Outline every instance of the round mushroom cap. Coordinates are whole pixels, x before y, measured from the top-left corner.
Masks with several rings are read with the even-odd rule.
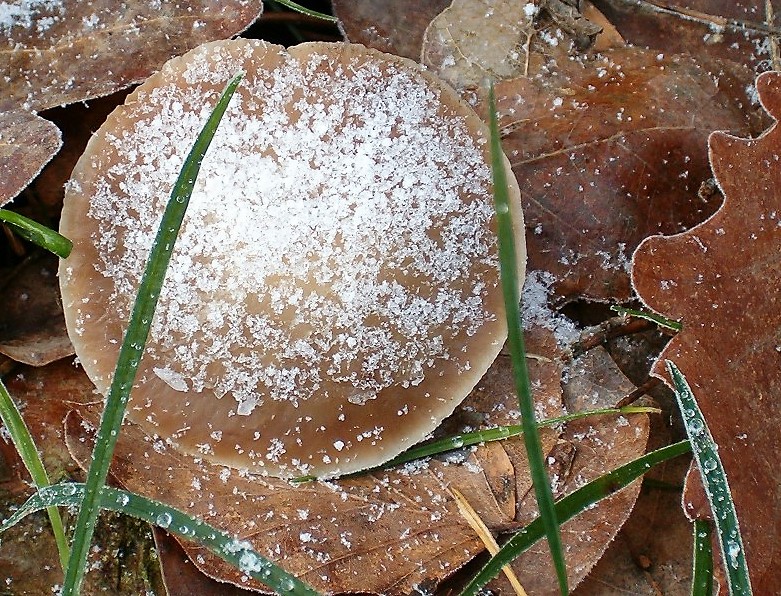
[[[259,41],[241,39],[205,44],[168,63],[127,98],[92,138],[67,187],[60,231],[75,243],[71,256],[60,265],[60,280],[68,330],[81,364],[101,393],[107,393],[142,272],[174,183],[188,153],[228,80],[240,70],[245,73],[203,162],[166,277],[126,417],[182,451],[223,465],[283,477],[343,474],[378,465],[427,436],[473,388],[498,353],[507,334],[499,278],[487,129],[477,115],[448,87],[412,61],[351,44],[309,43],[287,49]],[[519,193],[515,179],[509,175],[521,264],[525,261]]]

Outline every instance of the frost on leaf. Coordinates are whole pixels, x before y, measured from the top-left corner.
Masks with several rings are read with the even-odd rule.
[[[548,271],[556,277],[556,292],[566,299],[626,300],[630,297],[629,258],[641,240],[651,234],[680,232],[710,215],[718,205],[698,198],[698,186],[710,176],[705,149],[706,136],[714,129],[747,130],[746,118],[737,104],[718,89],[710,75],[686,57],[670,57],[644,50],[630,48],[607,51],[597,59],[562,61],[537,77],[500,81],[496,87],[498,108],[504,135],[503,144],[521,188],[526,223],[530,270]]]
[[[3,55],[0,65],[0,110],[20,107],[35,111],[109,94],[145,79],[169,58],[207,41],[231,37],[247,28],[260,14],[262,4],[255,0],[198,0],[185,3],[133,1],[118,3],[112,0],[85,2],[78,0],[29,0],[22,2],[0,3],[0,45]]]
[[[0,206],[5,205],[21,192],[59,150],[62,144],[60,132],[55,125],[25,110],[14,110],[0,114]]]
[[[537,515],[525,451],[520,437],[454,451],[442,456],[352,478],[294,485],[268,477],[260,477],[183,456],[160,439],[147,437],[133,424],[125,426],[119,440],[111,475],[126,488],[166,502],[253,543],[260,552],[323,591],[341,593],[409,594],[416,585],[436,586],[485,548],[463,519],[447,489],[454,486],[472,503],[493,531],[518,530]],[[556,494],[561,494],[643,453],[647,432],[647,418],[642,415],[624,419],[609,416],[543,429],[543,444]],[[567,411],[611,405],[633,388],[603,353],[596,351],[575,362],[569,382],[562,387],[562,353],[551,333],[537,328],[528,332],[528,351],[543,357],[528,360],[540,419],[561,415],[565,399]],[[501,356],[468,398],[435,434],[438,438],[480,428],[519,423],[509,359]],[[567,546],[578,552],[576,564],[570,567],[572,584],[577,584],[596,561],[628,515],[637,492],[636,485],[603,502],[568,526]],[[93,430],[101,415],[97,405],[83,403],[67,417],[66,438],[71,455],[84,466],[89,461]],[[194,564],[209,576],[252,589],[258,584],[191,542],[181,542]],[[533,585],[555,585],[544,545],[524,556],[520,572]],[[365,574],[366,567],[384,569],[382,574]],[[39,389],[30,387],[31,400]]]
[[[716,132],[709,138],[711,167],[725,197],[723,205],[709,220],[678,236],[649,238],[640,245],[633,259],[633,286],[647,306],[669,318],[683,321],[683,329],[664,350],[654,367],[655,374],[666,379],[664,360],[673,360],[686,377],[701,408],[719,448],[739,517],[754,593],[768,594],[781,592],[781,579],[776,564],[781,553],[781,485],[778,481],[781,438],[777,430],[781,421],[781,333],[781,256],[781,133],[777,124],[759,138],[748,140]],[[768,72],[756,80],[763,107],[777,120],[781,115],[781,74]]]

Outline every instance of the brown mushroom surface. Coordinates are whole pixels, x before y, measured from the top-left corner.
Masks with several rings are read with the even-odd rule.
[[[60,230],[74,242],[73,253],[59,268],[68,329],[81,363],[101,393],[107,392],[138,283],[172,186],[188,152],[227,80],[240,70],[246,72],[203,163],[169,269],[129,407],[128,418],[183,451],[228,466],[281,476],[343,474],[379,464],[424,438],[456,407],[487,369],[504,342],[506,328],[499,279],[486,127],[451,89],[413,62],[353,44],[308,43],[288,49],[258,41],[240,39],[206,44],[171,61],[130,95],[93,137],[75,169],[66,194]],[[512,178],[520,258],[525,261],[519,194]]]

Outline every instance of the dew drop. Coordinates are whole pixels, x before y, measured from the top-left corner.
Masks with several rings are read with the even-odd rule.
[[[279,582],[278,588],[279,587],[281,591],[289,592],[295,589],[295,584],[293,580],[289,578],[282,578]]]
[[[160,527],[164,529],[168,528],[173,521],[172,517],[169,513],[165,512],[160,514],[156,517],[155,524]]]
[[[704,429],[704,425],[701,419],[695,418],[689,421],[688,426],[690,433],[694,435],[698,435],[702,433]]]
[[[705,471],[708,472],[714,471],[717,467],[717,463],[715,459],[711,458],[707,458],[709,459],[704,460],[702,465]]]
[[[730,561],[730,565],[735,569],[737,569],[739,565],[738,559],[740,555],[741,550],[740,546],[737,541],[732,540],[727,541],[727,554]]]

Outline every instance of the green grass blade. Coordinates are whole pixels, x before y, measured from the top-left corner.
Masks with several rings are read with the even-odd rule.
[[[62,591],[63,596],[78,594],[99,509],[100,490],[105,482],[131,390],[144,349],[159,295],[174,246],[202,161],[224,112],[241,78],[238,74],[228,84],[190,152],[175,184],[147,262],[121,349],[97,435],[83,500],[78,517],[71,550],[71,555]]]
[[[46,227],[26,217],[5,209],[0,209],[0,220],[10,225],[18,235],[49,251],[62,258],[67,258],[72,250],[72,242],[57,232]]]
[[[279,4],[297,12],[313,17],[332,22],[337,22],[336,17],[312,10],[297,3],[291,0],[274,0]]]
[[[590,507],[602,499],[615,493],[646,473],[653,466],[689,452],[691,447],[688,441],[682,441],[654,451],[621,466],[586,484],[558,501],[555,506],[558,519],[563,523]],[[503,566],[509,564],[519,555],[545,536],[545,528],[542,520],[538,517],[525,528],[513,535],[480,571],[464,590],[460,596],[473,596],[492,579],[500,573]]]
[[[376,467],[343,476],[345,478],[358,476],[376,470],[390,468],[428,457],[438,455],[462,448],[489,442],[501,440],[521,435],[523,431],[522,425],[506,425],[456,435],[411,448],[392,459]],[[604,408],[577,412],[536,422],[538,428],[560,424],[588,417],[607,415],[660,414],[661,410],[657,408],[638,406],[628,406],[620,408]],[[314,481],[318,477],[309,475],[295,478],[291,482],[298,483]]]
[[[693,529],[694,536],[693,545],[693,575],[692,588],[691,592],[692,596],[712,596],[713,592],[713,558],[711,538],[711,524],[707,520],[694,520]]]
[[[678,332],[682,330],[683,326],[681,323],[650,312],[626,308],[614,305],[610,307],[612,311],[622,314],[650,321],[662,327]]]
[[[0,381],[0,417],[12,440],[35,485],[39,490],[50,485],[49,479],[32,436],[21,415],[2,381]],[[48,507],[47,512],[54,535],[63,572],[67,568],[69,556],[69,548],[61,516],[56,507]]]
[[[504,156],[501,146],[493,84],[489,90],[490,142],[501,277],[508,328],[508,344],[513,369],[515,388],[518,395],[524,442],[528,458],[537,504],[544,524],[549,546],[561,593],[565,595],[569,593],[566,566],[550,483],[546,469],[538,432],[526,361],[520,309],[520,291],[517,276],[517,260],[514,229],[512,224]]]
[[[722,557],[727,578],[728,590],[731,595],[748,595],[752,593],[748,568],[737,515],[725,471],[718,453],[718,448],[710,432],[705,419],[686,380],[674,363],[666,361],[667,368],[672,380],[686,430],[692,445],[693,454],[702,478],[704,488],[712,510]]]
[[[119,489],[104,487],[99,491],[98,503],[101,509],[106,509],[132,516],[162,528],[185,539],[194,541],[206,548],[211,552],[279,593],[294,595],[317,595],[316,591],[301,580],[290,574],[253,550],[250,544],[165,504]],[[31,497],[9,518],[0,524],[0,532],[6,530],[31,513],[48,507],[77,505],[83,497],[85,484],[63,483],[42,489]]]

